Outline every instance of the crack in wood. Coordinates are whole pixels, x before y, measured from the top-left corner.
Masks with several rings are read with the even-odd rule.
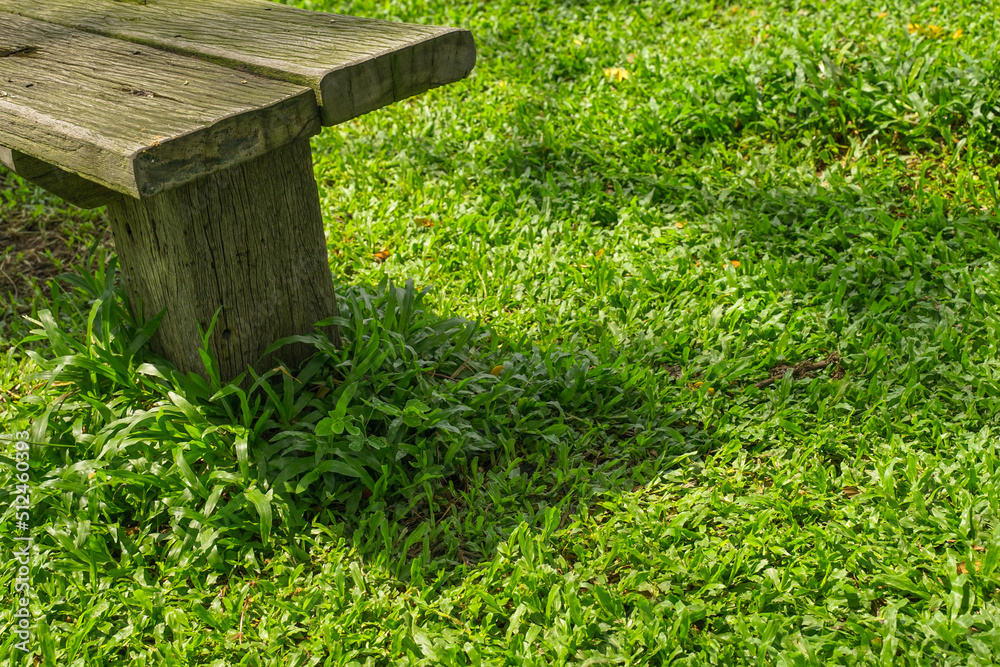
[[[24,57],[30,56],[34,54],[39,50],[38,47],[32,46],[21,46],[19,47],[14,47],[8,48],[0,47],[0,57],[11,57],[15,56]]]

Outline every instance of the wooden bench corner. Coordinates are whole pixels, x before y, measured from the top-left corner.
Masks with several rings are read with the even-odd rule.
[[[204,373],[198,333],[219,316],[210,340],[223,380],[233,379],[252,364],[271,363],[262,354],[278,338],[311,332],[315,323],[337,312],[309,143],[319,130],[469,75],[477,58],[472,34],[464,29],[404,24],[303,10],[263,0],[146,0],[141,3],[99,0],[0,0],[0,162],[25,178],[81,207],[106,205],[131,306],[146,319],[167,311],[151,345],[184,371]],[[312,352],[303,346],[288,346],[277,357],[294,365]]]

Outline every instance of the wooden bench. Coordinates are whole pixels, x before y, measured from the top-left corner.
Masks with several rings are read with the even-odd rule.
[[[266,361],[263,351],[279,337],[313,332],[315,323],[337,312],[308,140],[322,129],[468,75],[475,63],[475,45],[468,30],[396,23],[309,11],[259,0],[0,0],[0,161],[21,176],[81,207],[106,205],[128,297],[134,310],[147,321],[165,309],[165,316],[151,345],[183,371],[206,373],[199,352],[199,326],[206,331],[219,313],[210,341],[224,381]],[[290,345],[277,353],[282,361],[294,365],[312,350]]]

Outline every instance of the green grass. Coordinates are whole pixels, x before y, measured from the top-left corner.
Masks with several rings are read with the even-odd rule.
[[[364,16],[470,27],[480,50],[473,78],[324,131],[313,145],[346,346],[336,350],[320,335],[308,339],[318,352],[303,368],[268,371],[244,389],[180,374],[142,347],[149,334],[124,307],[113,258],[99,244],[100,218],[67,208],[9,176],[0,204],[3,218],[62,225],[81,272],[47,290],[38,282],[0,310],[0,432],[30,431],[35,643],[41,663],[63,665],[990,665],[1000,663],[1000,493],[997,488],[1000,369],[998,182],[1000,159],[1000,9],[970,0],[874,4],[855,0],[665,1],[362,0],[296,4]],[[13,566],[0,563],[0,661],[29,665],[13,647]],[[14,445],[0,467],[3,554],[13,551]]]

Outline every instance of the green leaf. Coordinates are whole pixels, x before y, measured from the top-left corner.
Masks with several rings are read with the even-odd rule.
[[[272,522],[271,501],[272,491],[268,491],[267,495],[263,494],[257,487],[252,487],[245,492],[246,498],[252,503],[258,513],[260,524],[260,533],[262,542],[265,546],[269,544],[269,540],[272,527]]]
[[[326,417],[319,421],[316,426],[315,433],[317,436],[326,437],[334,434],[334,419],[330,417]]]
[[[43,661],[44,667],[57,667],[55,641],[51,633],[50,627],[45,617],[43,616],[36,620],[35,627]]]
[[[358,386],[357,381],[343,387],[334,410],[330,414],[331,418],[343,420],[345,416],[350,402],[357,390]]]
[[[178,447],[174,453],[174,461],[188,485],[195,488],[203,494],[207,494],[207,491],[197,475],[193,472],[184,455],[185,449]]]
[[[245,432],[240,432],[235,439],[234,447],[241,476],[244,482],[250,482],[249,469],[249,448],[248,437]]]

